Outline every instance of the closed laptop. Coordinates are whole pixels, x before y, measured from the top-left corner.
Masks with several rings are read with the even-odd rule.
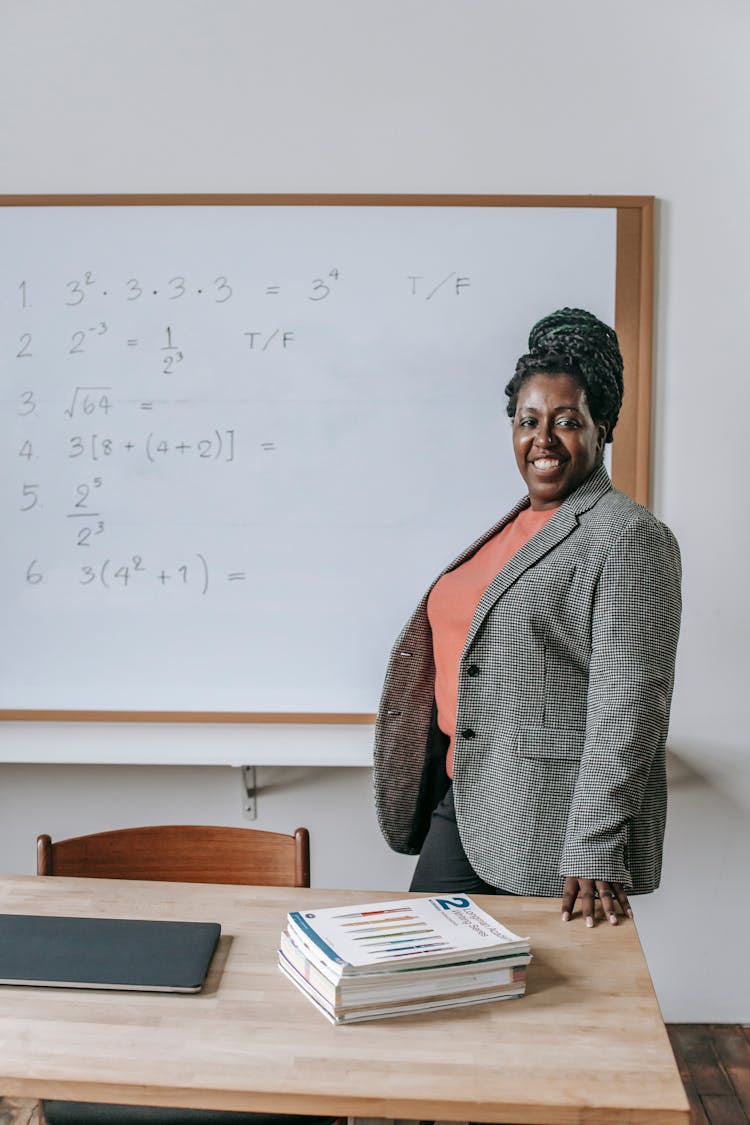
[[[0,914],[0,984],[146,991],[197,992],[202,988],[221,932],[219,923],[207,922]]]

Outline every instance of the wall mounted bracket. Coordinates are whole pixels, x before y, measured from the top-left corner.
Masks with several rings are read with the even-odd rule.
[[[257,816],[256,766],[241,766],[241,777],[243,796],[242,801],[243,815],[245,819],[251,820],[255,820]]]

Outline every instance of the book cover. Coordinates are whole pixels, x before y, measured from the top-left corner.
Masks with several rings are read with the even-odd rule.
[[[410,966],[453,963],[529,953],[529,940],[516,935],[480,908],[468,895],[414,898],[290,913],[287,917],[287,930],[296,945],[316,964],[327,967],[332,978],[366,972],[389,972]]]

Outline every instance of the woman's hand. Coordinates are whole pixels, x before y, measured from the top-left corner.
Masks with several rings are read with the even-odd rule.
[[[576,899],[580,898],[583,917],[588,928],[595,925],[595,905],[597,897],[602,905],[603,913],[611,924],[616,925],[618,921],[616,907],[618,903],[623,913],[632,918],[633,914],[627,895],[621,883],[572,877],[567,877],[564,884],[562,921],[571,920]]]

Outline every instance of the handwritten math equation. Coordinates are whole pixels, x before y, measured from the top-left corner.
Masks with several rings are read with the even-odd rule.
[[[18,340],[18,349],[15,353],[16,360],[32,360],[36,358],[53,361],[62,356],[90,356],[101,361],[112,354],[101,352],[103,338],[112,336],[108,322],[100,321],[93,328],[74,330],[69,340],[60,340],[39,346],[32,331],[20,333]],[[121,333],[115,344],[124,356],[126,349],[134,354],[136,349],[146,349],[152,372],[167,375],[179,374],[179,370],[186,358],[186,350],[179,340],[179,335],[172,325],[166,325],[157,333],[152,331],[149,339]],[[287,352],[298,338],[300,332],[281,327],[270,327],[263,329],[242,329],[240,335],[250,356],[279,351]]]
[[[59,583],[98,590],[140,593],[159,590],[189,593],[205,597],[213,584],[241,584],[247,581],[247,570],[210,568],[204,553],[196,552],[186,558],[174,558],[170,561],[160,560],[153,561],[149,556],[137,554],[82,563],[75,572],[54,575]],[[33,557],[26,568],[25,581],[29,586],[39,586],[48,580],[43,560]]]
[[[190,279],[180,274],[148,280],[136,277],[109,281],[96,270],[86,270],[63,284],[58,295],[59,302],[68,308],[76,309],[91,304],[94,297],[114,304],[155,301],[169,302],[197,300],[219,304],[240,300],[246,302],[257,297],[278,298],[288,289],[301,298],[314,303],[324,301],[332,296],[341,278],[339,267],[331,267],[307,281],[289,281],[283,284],[276,279],[239,285],[223,275],[207,279]],[[405,295],[430,301],[439,296],[460,295],[471,288],[471,277],[453,269],[444,274],[409,273],[388,279],[391,286],[400,286]],[[17,300],[23,310],[34,307],[35,292],[33,280],[21,279],[18,283]]]

